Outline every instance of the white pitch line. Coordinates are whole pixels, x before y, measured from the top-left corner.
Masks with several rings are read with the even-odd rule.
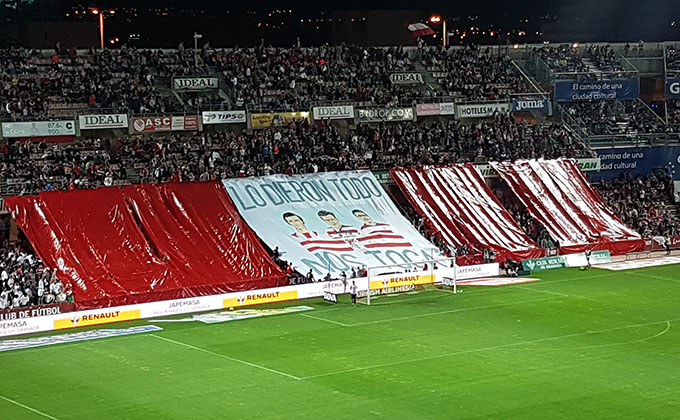
[[[562,351],[567,350],[582,350],[599,348],[619,346],[645,342],[659,337],[665,334],[670,330],[671,326],[671,322],[666,320],[666,326],[664,330],[654,335],[644,338],[630,341],[626,342],[615,343],[611,343],[596,345],[583,346],[575,347],[571,347],[566,348],[564,347],[556,348],[538,349],[541,351],[551,351],[558,350]],[[516,349],[518,350],[525,351],[530,350],[525,348],[523,349]]]
[[[603,269],[598,268],[598,270],[602,270],[605,271],[605,274],[601,274],[584,277],[580,276],[570,277],[558,280],[552,280],[540,284],[556,284],[575,281],[584,281],[603,278],[615,276],[619,272],[614,272],[606,271]],[[597,268],[595,265],[593,268]]]
[[[283,376],[296,380],[302,380],[299,377],[292,375],[273,369],[242,360],[234,358],[218,353],[214,352],[204,349],[185,343],[164,337],[153,334],[148,334],[144,336],[149,336],[178,345],[198,351],[218,357],[259,369],[263,370]]]
[[[641,274],[633,272],[629,272],[631,273],[626,273],[634,276],[646,278],[651,278],[664,281],[668,281],[678,283],[680,283],[680,280],[661,276],[645,274]]]
[[[516,285],[515,288],[532,291],[542,293],[554,295],[564,297],[569,297],[569,295],[564,294],[535,288],[531,287]]]
[[[590,331],[559,336],[549,337],[541,339],[499,345],[460,351],[400,361],[344,370],[309,376],[300,378],[303,380],[313,379],[323,377],[386,367],[429,360],[466,354],[476,353],[486,351],[504,348],[538,343],[548,341],[600,333],[652,325],[663,323],[667,323],[667,328],[663,331],[655,336],[644,339],[646,341],[664,334],[670,329],[670,323],[679,319],[653,322],[642,324],[630,325],[600,330]]]
[[[381,320],[372,321],[360,323],[350,324],[349,327],[371,325],[388,322],[399,321],[417,318],[453,313],[464,312],[473,310],[486,309],[530,303],[557,299],[559,297],[551,297],[549,298],[536,299],[521,301],[517,301],[506,303],[466,308],[461,308],[444,311],[426,313],[409,316],[392,318]]]
[[[352,326],[344,323],[331,320],[306,314],[302,313],[298,315],[317,320],[326,322],[344,327],[349,327]]]
[[[59,419],[33,408],[24,404],[18,402],[14,400],[1,395],[0,394],[0,399],[1,399],[16,405],[30,411],[42,416],[53,420],[59,420]]]

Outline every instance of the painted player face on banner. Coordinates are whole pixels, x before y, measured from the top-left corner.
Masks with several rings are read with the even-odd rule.
[[[319,211],[318,214],[321,219],[322,220],[329,226],[333,229],[337,231],[341,231],[342,225],[340,221],[333,213],[325,211]]]
[[[288,212],[283,214],[283,219],[291,226],[295,228],[298,233],[307,233],[310,231],[305,224],[304,220],[299,216],[293,213]]]
[[[376,222],[367,214],[363,211],[358,209],[353,211],[354,216],[363,222],[367,225],[372,226],[376,225]]]
[[[292,262],[296,270],[307,273],[311,270],[314,277],[322,278],[329,272],[336,278],[358,266],[394,266],[394,272],[440,255],[439,250],[420,235],[396,208],[373,174],[367,171],[349,171],[290,176],[278,175],[256,178],[227,179],[222,181],[240,213],[257,235],[272,248],[278,246],[287,261]]]

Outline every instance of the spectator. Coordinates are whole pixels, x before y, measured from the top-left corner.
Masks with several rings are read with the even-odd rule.
[[[614,180],[603,180],[597,187],[604,200],[622,220],[636,231],[646,237],[661,236],[666,237],[680,234],[680,222],[672,211],[667,208],[676,206],[673,200],[674,193],[672,180],[666,173],[646,176],[630,178],[625,176]]]
[[[0,251],[0,310],[39,305],[45,303],[62,302],[66,299],[62,294],[63,285],[57,278],[55,272],[43,266],[40,260],[34,254],[22,250],[20,246],[9,247],[5,246]],[[53,284],[48,290],[45,286],[47,280]]]

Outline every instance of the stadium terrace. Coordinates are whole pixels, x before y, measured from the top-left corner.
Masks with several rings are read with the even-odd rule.
[[[444,418],[455,409],[463,417],[505,418],[590,417],[638,418],[645,409],[663,419],[677,408],[676,360],[678,275],[680,232],[680,42],[526,44],[450,45],[445,16],[432,16],[428,22],[406,22],[404,32],[417,28],[412,44],[375,47],[354,44],[278,47],[271,46],[214,48],[196,32],[194,48],[140,48],[130,45],[84,50],[57,45],[50,51],[14,47],[0,51],[0,350],[7,387],[0,394],[0,410],[9,418],[273,418],[317,418],[336,408],[353,417]],[[89,390],[73,398],[51,388]],[[93,375],[113,378],[108,387],[92,382]],[[101,23],[115,13],[94,9]],[[43,374],[55,378],[55,384],[36,383]]]

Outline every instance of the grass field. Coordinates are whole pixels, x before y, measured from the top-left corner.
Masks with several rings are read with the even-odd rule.
[[[376,418],[403,419],[680,419],[680,265],[625,271],[567,269],[544,272],[539,282],[494,288],[466,287],[462,293],[434,290],[375,299],[372,306],[350,306],[347,299],[335,306],[319,301],[297,303],[315,307],[313,311],[215,324],[138,322],[112,325],[116,327],[152,324],[165,328],[159,332],[0,353],[0,419],[337,419]]]

